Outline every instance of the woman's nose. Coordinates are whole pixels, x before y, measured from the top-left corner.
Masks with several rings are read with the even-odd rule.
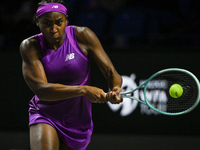
[[[51,28],[51,32],[54,33],[58,32],[57,31],[57,27],[54,23]]]

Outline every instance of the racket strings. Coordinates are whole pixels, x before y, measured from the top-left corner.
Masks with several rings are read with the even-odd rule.
[[[165,90],[166,95],[164,96],[167,97],[167,101],[166,98],[159,97],[164,100],[155,102],[153,101],[149,101],[150,104],[157,109],[163,111],[163,112],[174,113],[181,112],[186,110],[192,107],[196,101],[198,96],[198,88],[197,84],[193,78],[193,77],[184,72],[170,71],[171,72],[167,71],[169,72],[164,72],[160,74],[153,78],[153,80],[166,80],[168,84],[168,86]],[[175,83],[179,84],[181,85],[183,89],[183,93],[181,97],[177,98],[174,98],[170,96],[169,92],[169,88]]]

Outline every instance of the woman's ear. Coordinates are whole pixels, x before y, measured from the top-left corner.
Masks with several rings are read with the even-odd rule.
[[[39,26],[38,23],[38,18],[36,18],[36,25]]]
[[[67,26],[69,22],[68,19],[68,15],[66,15],[66,26]]]

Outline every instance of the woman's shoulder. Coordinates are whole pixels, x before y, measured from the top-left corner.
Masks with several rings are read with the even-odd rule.
[[[89,27],[81,26],[74,26],[75,30],[75,32],[77,35],[81,35],[82,36],[86,35],[90,32],[92,32],[91,29],[87,28]]]
[[[31,51],[38,51],[39,53],[40,48],[40,44],[37,39],[33,36],[30,37],[25,39],[21,42],[20,47],[20,52],[23,53],[27,53]]]
[[[25,39],[21,42],[20,46],[27,47],[28,48],[29,47],[33,47],[39,45],[39,43],[37,39],[33,36],[30,37]]]
[[[94,38],[95,40],[96,35],[95,34],[90,28],[81,26],[75,26],[75,32],[77,40],[82,43],[86,43],[91,42]]]

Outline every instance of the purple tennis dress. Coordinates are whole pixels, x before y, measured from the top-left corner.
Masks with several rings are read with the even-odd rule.
[[[57,101],[42,101],[35,95],[30,102],[29,115],[29,125],[40,123],[46,123],[52,126],[56,129],[59,136],[65,144],[74,149],[78,150],[82,150],[86,148],[90,141],[91,135],[93,130],[92,113],[91,115],[92,108],[91,103],[85,96],[81,96],[73,98]],[[75,26],[67,26],[65,30],[65,39],[62,45],[55,51],[53,51],[47,48],[44,37],[42,33],[34,36],[40,42],[41,48],[41,52],[42,56],[41,61],[44,67],[45,72],[49,83],[58,83],[68,85],[89,85],[90,63],[86,55],[82,51],[79,46],[75,34]]]

